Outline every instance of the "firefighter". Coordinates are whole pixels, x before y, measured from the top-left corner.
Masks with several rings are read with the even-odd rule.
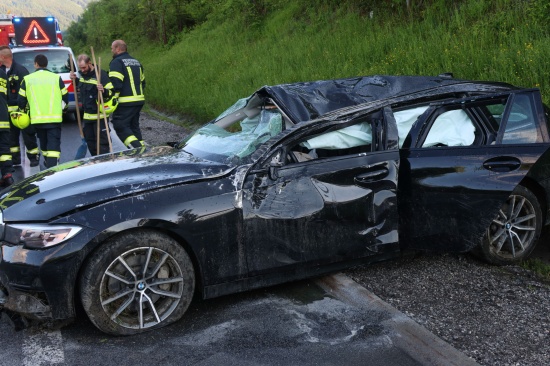
[[[68,92],[60,76],[52,72],[47,69],[48,61],[47,57],[42,54],[38,54],[34,60],[34,66],[36,71],[24,77],[23,81],[20,88],[18,103],[19,108],[23,110],[29,106],[31,125],[35,127],[40,144],[40,150],[43,157],[45,167],[49,168],[57,165],[61,154],[61,125],[63,117],[63,112],[68,106]]]
[[[118,107],[113,113],[112,121],[114,129],[122,142],[129,148],[133,148],[140,147],[144,145],[139,124],[139,120],[140,112],[145,102],[144,92],[145,84],[145,79],[142,66],[140,62],[128,54],[126,43],[122,40],[115,40],[112,44],[111,49],[113,56],[109,69],[109,77],[114,87],[115,95],[118,99]]]
[[[84,114],[83,119],[84,123],[83,128],[84,135],[89,151],[92,156],[98,155],[97,148],[97,135],[98,93],[98,89],[102,92],[104,103],[108,103],[114,95],[113,86],[106,71],[102,70],[98,70],[100,77],[100,83],[97,82],[96,75],[96,67],[91,61],[89,56],[85,54],[78,55],[77,61],[80,77],[78,79],[75,73],[71,72],[71,79],[76,79],[80,98]],[[109,153],[109,142],[107,134],[108,132],[100,114],[100,149],[99,154]]]
[[[10,126],[8,108],[8,77],[4,70],[0,67],[0,172],[2,177],[0,182],[0,186],[5,187],[9,186],[14,183],[12,175],[13,171],[12,159],[11,154],[9,149],[10,145]]]
[[[7,45],[0,47],[0,61],[7,67],[8,85],[8,108],[10,113],[18,110],[17,100],[21,83],[23,78],[30,73],[24,66],[19,64],[13,59],[13,55],[11,50]],[[24,129],[21,129],[11,123],[10,127],[11,139],[11,145],[10,149],[12,156],[13,165],[21,165],[20,135],[22,135],[24,144],[26,148],[26,154],[29,160],[31,168],[39,165],[38,144],[37,146],[36,133],[34,127],[30,126]]]

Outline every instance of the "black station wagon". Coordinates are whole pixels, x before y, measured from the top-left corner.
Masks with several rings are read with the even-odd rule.
[[[356,264],[392,258],[410,250],[449,252],[473,251],[494,264],[508,264],[524,259],[535,248],[542,226],[548,223],[550,172],[548,112],[537,89],[522,89],[503,83],[460,80],[443,75],[438,77],[402,76],[375,76],[268,86],[243,99],[180,143],[121,152],[75,161],[45,170],[0,192],[1,223],[0,308],[27,318],[61,320],[75,317],[75,303],[81,302],[91,321],[105,333],[128,335],[163,326],[182,318],[196,290],[205,299],[338,270]]]

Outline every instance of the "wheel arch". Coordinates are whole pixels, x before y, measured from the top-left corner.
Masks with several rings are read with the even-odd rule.
[[[73,297],[75,306],[81,307],[81,302],[79,294],[80,290],[80,279],[91,257],[99,250],[105,242],[116,237],[130,232],[139,231],[151,231],[161,233],[174,240],[186,251],[193,265],[195,274],[195,294],[200,293],[201,297],[203,294],[203,283],[202,268],[195,252],[193,248],[185,238],[174,231],[168,229],[163,227],[153,226],[133,226],[127,227],[121,230],[114,230],[118,225],[114,227],[107,229],[100,233],[93,241],[95,242],[82,261],[78,270],[73,287]],[[126,222],[123,224],[127,224],[130,222]]]
[[[544,188],[535,180],[529,177],[526,177],[518,184],[530,190],[536,197],[540,206],[543,217],[542,218],[543,227],[544,226],[549,224],[550,215],[547,214],[548,206],[548,196]]]

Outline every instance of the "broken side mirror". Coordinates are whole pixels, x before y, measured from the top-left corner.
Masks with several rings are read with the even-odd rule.
[[[276,161],[278,162],[271,162],[269,166],[268,173],[269,177],[271,180],[275,180],[279,178],[278,173],[279,168],[283,166],[283,164],[284,163]]]
[[[278,172],[279,168],[283,166],[283,162],[281,162],[281,157],[284,156],[284,152],[282,149],[278,149],[278,150],[271,158],[268,168],[268,175],[271,180],[275,180],[278,179]]]

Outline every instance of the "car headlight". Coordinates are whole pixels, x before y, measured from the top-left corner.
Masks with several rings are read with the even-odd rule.
[[[31,248],[44,248],[53,246],[61,243],[75,236],[82,228],[82,227],[71,225],[49,225],[27,224],[5,224],[4,233],[4,240],[9,243],[16,244],[21,244]]]

